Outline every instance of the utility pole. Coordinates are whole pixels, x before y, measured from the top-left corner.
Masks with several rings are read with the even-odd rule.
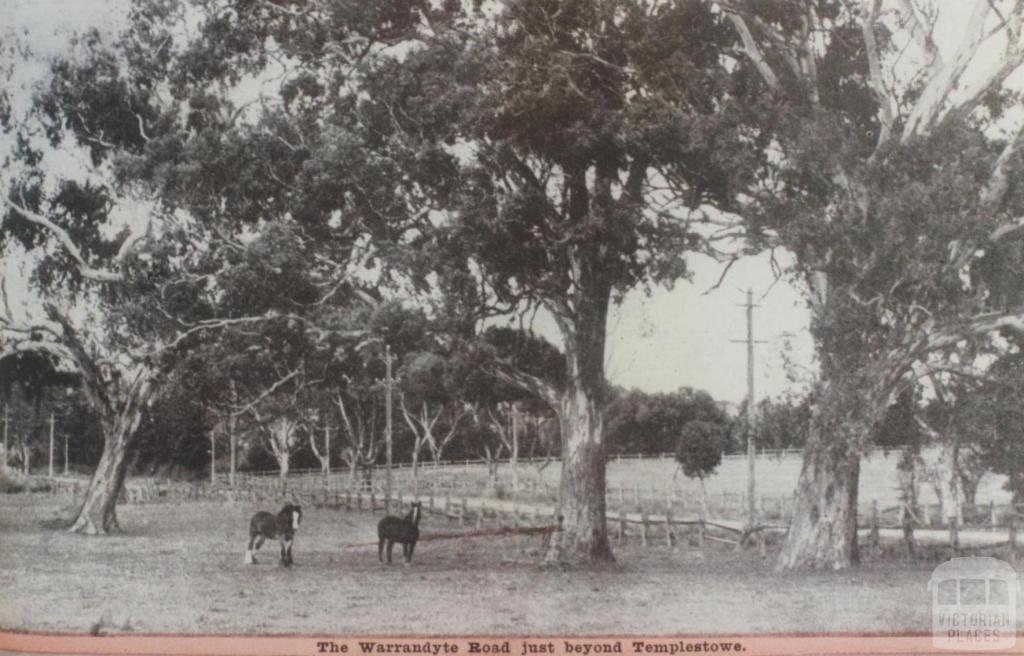
[[[747,344],[747,397],[745,422],[746,426],[748,466],[747,497],[747,528],[751,529],[756,526],[755,469],[756,456],[755,429],[754,379],[754,343],[761,343],[754,340],[753,327],[753,309],[758,306],[753,303],[753,292],[749,287],[747,291],[747,301],[742,307],[746,307],[747,336],[745,340],[733,340]]]
[[[55,476],[54,464],[55,430],[55,416],[53,411],[51,410],[49,422],[50,426],[49,435],[49,453],[48,474],[51,479]]]
[[[64,450],[64,462],[63,473],[65,477],[69,475],[69,442],[70,436],[65,429]]]
[[[389,345],[385,345],[386,383],[386,394],[385,398],[386,412],[385,442],[386,450],[386,471],[385,494],[385,514],[389,514],[392,492],[392,376],[392,357]]]

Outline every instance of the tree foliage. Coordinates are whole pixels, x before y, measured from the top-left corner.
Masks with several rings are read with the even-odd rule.
[[[687,477],[703,479],[711,475],[721,462],[723,448],[727,435],[727,428],[719,423],[696,420],[683,425],[680,431],[676,453],[676,460]]]
[[[613,398],[606,410],[608,448],[610,454],[637,454],[656,455],[678,452],[680,430],[692,422],[704,422],[722,427],[722,438],[717,444],[722,451],[732,451],[728,438],[732,430],[732,422],[723,410],[706,391],[684,388],[672,393],[648,393],[634,389],[629,390],[617,389],[613,390]]]
[[[785,567],[844,567],[856,560],[856,490],[860,455],[895,397],[918,384],[922,366],[974,335],[1020,332],[1021,316],[1019,292],[1005,282],[1019,269],[1022,252],[1016,234],[1021,225],[1019,125],[1003,119],[1020,95],[1003,85],[1024,60],[1018,24],[1024,3],[979,1],[962,7],[962,40],[952,52],[941,52],[931,37],[934,18],[953,8],[934,3],[935,12],[919,13],[910,2],[808,0],[794,3],[736,3],[723,0],[713,3],[728,17],[741,41],[745,61],[757,71],[757,87],[776,103],[764,107],[761,124],[770,130],[773,158],[750,189],[741,213],[755,243],[787,248],[796,258],[793,276],[806,290],[822,370],[794,520],[781,561]],[[991,37],[1002,47],[1000,64],[986,69],[978,61],[982,43]],[[917,55],[909,69],[900,67],[906,48]]]

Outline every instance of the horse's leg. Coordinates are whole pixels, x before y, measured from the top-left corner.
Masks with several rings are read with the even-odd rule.
[[[254,542],[256,537],[256,533],[251,533],[246,552],[244,562],[247,564],[253,564],[256,562],[253,553],[254,546]]]
[[[416,542],[414,541],[409,543],[407,562],[411,564],[411,562],[416,544]]]
[[[292,538],[285,541],[285,564],[289,566],[293,564],[292,551],[292,546],[293,542]]]
[[[385,539],[380,537],[378,549],[378,554],[379,560],[382,564],[384,561],[383,553],[384,551]]]
[[[392,554],[394,543],[394,541],[389,539],[387,542],[387,561],[390,565],[392,562]]]
[[[263,534],[259,534],[256,539],[255,546],[255,550],[259,550],[264,542],[265,541],[265,537]]]

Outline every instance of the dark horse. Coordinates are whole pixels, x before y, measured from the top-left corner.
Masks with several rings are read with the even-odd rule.
[[[287,503],[277,515],[264,511],[254,514],[250,523],[250,537],[244,561],[248,564],[255,563],[254,551],[259,549],[265,539],[279,539],[281,547],[281,563],[287,566],[293,563],[291,549],[294,535],[300,524],[302,513],[301,506]]]
[[[405,564],[410,564],[419,534],[418,528],[421,511],[421,503],[415,501],[407,515],[403,518],[392,516],[386,516],[379,522],[378,527],[379,546],[378,551],[379,560],[383,563],[383,555],[385,544],[387,542],[387,562],[391,564],[393,544],[397,542],[402,544]]]

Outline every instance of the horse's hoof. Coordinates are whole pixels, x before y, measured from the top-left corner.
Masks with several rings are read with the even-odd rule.
[[[253,564],[256,562],[254,557],[252,553],[249,551],[247,551],[244,558],[244,563],[247,564]]]

